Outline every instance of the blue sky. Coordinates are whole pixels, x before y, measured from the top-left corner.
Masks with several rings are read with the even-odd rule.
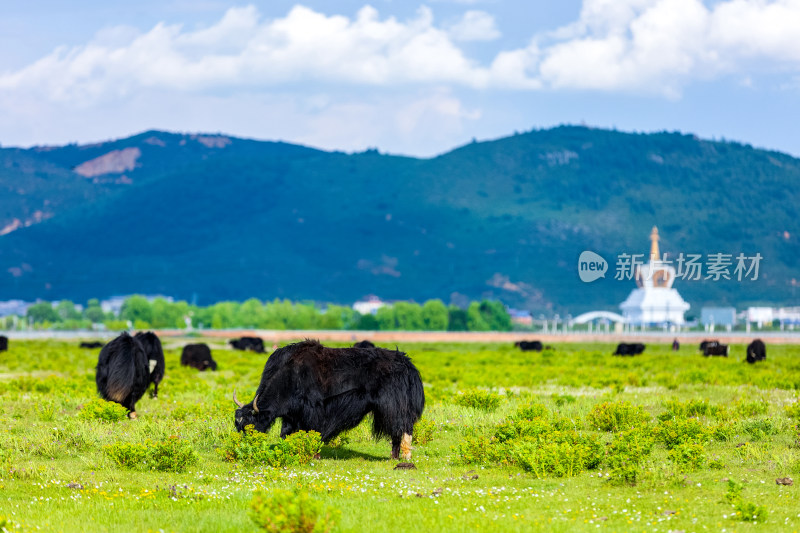
[[[640,131],[680,130],[708,138],[725,138],[800,155],[800,136],[796,134],[800,110],[800,2],[796,0],[598,0],[564,1],[440,0],[417,4],[395,1],[291,2],[282,0],[238,3],[197,0],[76,2],[5,0],[0,6],[0,137],[2,146],[90,142],[121,137],[148,129],[214,132],[352,151],[373,147],[391,153],[432,156],[467,142],[566,123]]]

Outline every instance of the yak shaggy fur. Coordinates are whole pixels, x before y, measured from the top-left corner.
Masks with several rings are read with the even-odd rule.
[[[327,348],[312,339],[277,349],[266,362],[254,401],[238,407],[235,414],[235,427],[240,431],[252,423],[257,431],[267,432],[278,417],[282,419],[281,438],[300,430],[319,432],[323,441],[328,442],[342,432],[357,426],[369,412],[373,414],[373,433],[376,437],[389,437],[392,442],[392,458],[398,458],[402,449],[404,459],[410,458],[410,442],[414,424],[420,417],[424,408],[424,392],[420,374],[409,358],[403,352],[377,348]]]
[[[121,404],[130,411],[129,416],[135,418],[135,404],[143,395],[150,383],[150,372],[147,354],[143,345],[137,338],[130,336],[127,332],[122,334],[104,346],[100,352],[96,372],[96,383],[98,392],[103,399]]]
[[[157,335],[151,332],[137,332],[135,337],[143,346],[148,359],[150,376],[150,380],[154,385],[154,389],[151,396],[157,399],[158,391],[158,386],[164,376],[165,368],[165,360],[161,343]]]

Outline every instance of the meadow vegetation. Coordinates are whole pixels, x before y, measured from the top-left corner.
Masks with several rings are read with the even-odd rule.
[[[98,351],[78,348],[78,341],[12,341],[8,352],[0,352],[0,531],[387,531],[391,530],[490,531],[792,531],[800,528],[800,488],[785,478],[800,480],[800,346],[768,346],[768,361],[754,365],[744,363],[744,346],[733,345],[730,358],[704,358],[687,342],[678,354],[654,344],[638,357],[611,357],[612,344],[560,344],[542,352],[521,352],[507,344],[411,344],[402,346],[420,370],[426,390],[426,410],[415,429],[412,470],[394,469],[389,442],[372,440],[368,421],[324,445],[315,432],[300,432],[283,441],[278,438],[279,423],[267,434],[234,431],[232,391],[245,401],[255,393],[266,355],[228,350],[222,340],[208,340],[220,370],[206,373],[179,366],[180,349],[189,339],[165,338],[166,371],[156,400],[146,395],[138,405],[139,420],[128,420],[116,405],[97,399],[93,380]]]

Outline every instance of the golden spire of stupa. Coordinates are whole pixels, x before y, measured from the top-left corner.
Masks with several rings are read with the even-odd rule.
[[[651,262],[660,260],[659,247],[658,243],[659,239],[658,231],[656,225],[652,229],[650,236],[651,242],[650,260]]]

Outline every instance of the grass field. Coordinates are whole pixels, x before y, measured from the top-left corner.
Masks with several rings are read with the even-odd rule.
[[[366,423],[321,448],[321,460],[304,455],[278,439],[278,424],[266,439],[244,439],[233,431],[233,388],[245,402],[254,394],[266,356],[226,350],[221,339],[209,340],[220,371],[202,373],[179,366],[181,339],[165,340],[167,370],[156,400],[146,395],[138,405],[139,420],[113,420],[119,413],[96,400],[94,372],[98,351],[77,348],[77,342],[12,340],[9,352],[0,352],[0,525],[10,531],[259,531],[249,512],[255,494],[287,516],[306,492],[320,514],[331,517],[334,531],[800,531],[800,486],[776,484],[776,479],[800,477],[800,346],[768,346],[767,361],[754,365],[744,364],[744,346],[732,346],[730,358],[703,358],[692,344],[673,354],[667,345],[649,345],[641,357],[612,357],[610,344],[562,344],[541,353],[522,353],[510,346],[491,344],[410,344],[402,346],[420,370],[426,389],[426,413],[415,431],[414,470],[395,470],[388,442],[372,440]],[[290,491],[281,504],[276,488]]]

